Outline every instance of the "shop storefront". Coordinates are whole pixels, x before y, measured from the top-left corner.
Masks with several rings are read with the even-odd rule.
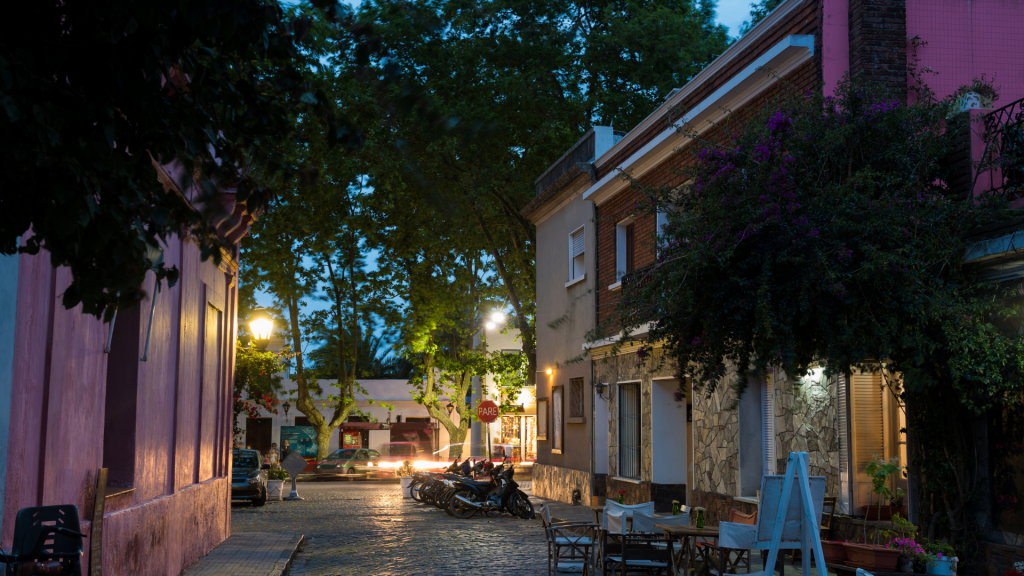
[[[508,456],[521,461],[536,461],[537,442],[536,433],[536,415],[512,414],[502,416],[491,427],[493,450],[495,458],[501,458]]]

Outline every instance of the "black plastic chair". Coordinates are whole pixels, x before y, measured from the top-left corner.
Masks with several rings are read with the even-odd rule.
[[[83,552],[83,543],[80,529],[78,509],[73,505],[50,506],[22,508],[18,513],[16,519],[11,553],[0,561],[6,561],[6,574],[10,576],[14,575],[18,566],[27,561],[40,561],[55,560],[64,565],[60,576],[81,576],[80,562]]]

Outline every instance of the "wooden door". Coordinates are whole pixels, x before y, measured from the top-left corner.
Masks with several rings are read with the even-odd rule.
[[[246,446],[258,451],[264,455],[269,454],[272,441],[272,418],[247,418],[246,425]]]

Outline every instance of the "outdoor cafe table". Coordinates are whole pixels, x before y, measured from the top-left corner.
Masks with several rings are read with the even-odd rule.
[[[682,544],[679,554],[680,555],[686,552],[686,562],[684,574],[689,575],[691,566],[692,550],[692,545],[697,538],[708,538],[713,539],[716,543],[719,535],[719,527],[715,526],[700,528],[695,526],[681,525],[663,525],[655,524],[656,527],[666,532],[670,543],[675,539],[681,540]],[[681,556],[677,556],[676,561],[677,567],[680,563]]]

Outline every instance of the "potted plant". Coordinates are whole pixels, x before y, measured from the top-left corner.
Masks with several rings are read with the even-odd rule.
[[[887,461],[876,456],[875,459],[867,465],[865,470],[872,482],[872,493],[878,497],[878,504],[874,506],[870,504],[861,507],[865,520],[877,520],[886,521],[891,520],[892,516],[897,513],[901,514],[905,513],[904,500],[904,493],[899,487],[894,491],[889,488],[890,477],[893,477],[902,470],[898,463],[898,458],[893,458]],[[887,500],[888,505],[881,505]]]
[[[901,554],[900,550],[876,544],[869,544],[862,541],[858,543],[845,542],[844,545],[847,556],[846,565],[853,567],[882,572],[895,572]]]
[[[826,563],[837,564],[845,563],[847,559],[845,544],[845,541],[840,540],[834,541],[823,540],[821,543],[823,553]]]
[[[618,493],[618,503],[621,504],[625,504],[625,497],[626,491],[621,489]]]
[[[949,544],[942,542],[926,542],[923,547],[925,552],[929,555],[927,562],[927,573],[942,576],[952,576],[956,574],[958,559],[954,550]]]
[[[994,101],[998,98],[998,94],[992,83],[983,75],[979,78],[974,79],[972,83],[961,87],[954,93],[952,98],[954,105],[958,105],[958,112],[966,111],[972,108],[991,109]]]
[[[693,507],[690,511],[694,513],[695,521],[695,526],[699,529],[704,528],[705,520],[705,508],[701,507]]]
[[[899,550],[901,554],[899,558],[898,565],[901,572],[910,573],[915,572],[914,566],[921,563],[917,559],[925,554],[923,548],[914,540],[910,538],[896,538],[888,545],[892,548]]]
[[[268,500],[275,500],[279,501],[283,499],[283,488],[284,482],[288,477],[287,473],[280,465],[274,465],[268,472],[268,480],[267,484]]]

